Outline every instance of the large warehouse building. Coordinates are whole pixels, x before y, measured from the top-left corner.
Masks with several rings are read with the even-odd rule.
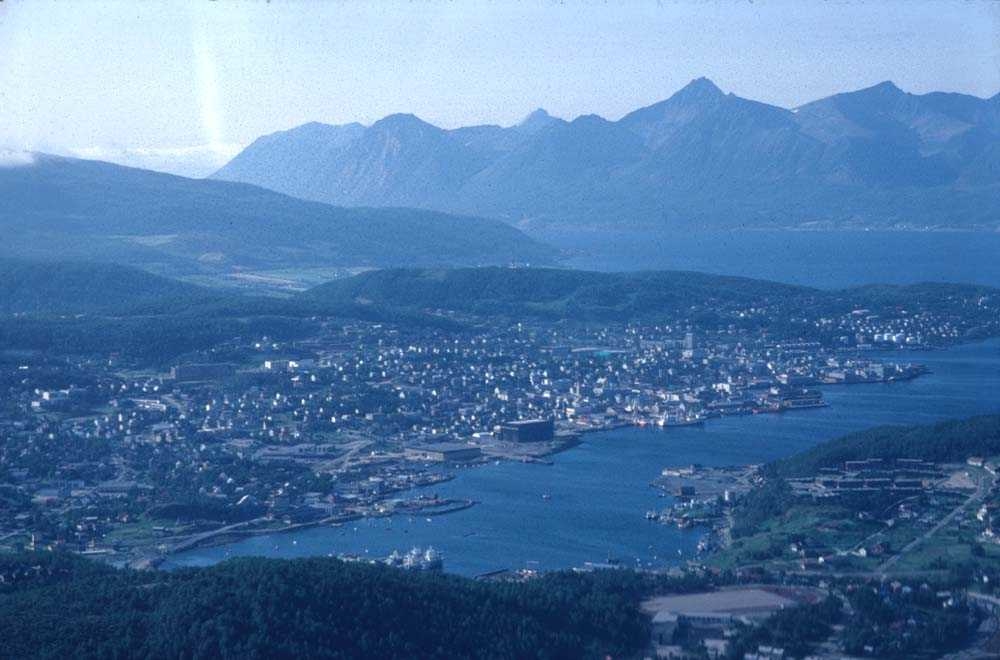
[[[554,440],[554,422],[550,419],[536,419],[510,422],[501,426],[501,440],[508,442],[544,442]]]

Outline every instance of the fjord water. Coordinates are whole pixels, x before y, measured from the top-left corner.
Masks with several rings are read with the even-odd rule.
[[[547,230],[532,233],[539,238],[565,250],[568,257],[561,263],[568,267],[604,271],[635,270],[687,270],[748,277],[832,289],[876,283],[905,284],[928,281],[970,283],[1000,287],[1000,233],[885,231],[767,231],[748,230],[725,232],[673,231],[634,232]]]
[[[468,576],[505,568],[558,569],[614,559],[645,566],[666,566],[691,557],[704,530],[680,530],[644,520],[645,511],[665,507],[670,501],[648,485],[664,467],[696,463],[715,466],[756,463],[787,456],[827,439],[880,424],[917,424],[1000,411],[1000,339],[940,351],[879,354],[889,359],[919,361],[930,367],[933,373],[905,383],[824,387],[828,408],[712,420],[703,426],[660,430],[630,428],[587,435],[580,446],[552,457],[552,465],[502,463],[457,470],[455,480],[427,489],[444,497],[471,498],[480,502],[468,510],[436,517],[364,520],[337,527],[320,527],[296,533],[256,537],[225,546],[197,549],[171,557],[164,567],[206,565],[237,555],[260,555],[285,558],[346,553],[379,557],[415,546],[433,546],[444,554],[446,570]]]

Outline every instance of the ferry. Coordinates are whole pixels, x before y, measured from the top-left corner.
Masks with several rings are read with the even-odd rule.
[[[666,413],[658,418],[656,421],[657,426],[664,428],[676,427],[695,426],[704,424],[704,418],[697,414]]]
[[[425,550],[414,546],[411,550],[404,554],[395,550],[381,562],[387,565],[412,570],[441,570],[443,567],[443,560],[441,556],[433,547],[429,547]]]

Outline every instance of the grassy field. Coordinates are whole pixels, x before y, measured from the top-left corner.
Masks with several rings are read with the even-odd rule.
[[[877,570],[886,559],[926,533],[967,498],[962,493],[939,493],[911,503],[914,514],[911,518],[894,517],[891,524],[859,515],[857,511],[834,504],[803,501],[763,523],[754,535],[734,539],[732,545],[708,558],[707,564],[721,568],[762,565],[774,570],[795,570],[804,561],[824,557],[824,565],[831,569],[858,571]],[[975,511],[969,510],[956,518],[952,523],[915,546],[892,565],[891,570],[901,572],[940,569],[971,562],[986,566],[1000,562],[1000,545],[981,542],[978,537],[981,526],[974,518]],[[859,556],[854,552],[861,548],[871,550],[880,544],[887,546],[888,553],[879,555]]]
[[[833,505],[819,505],[804,503],[787,510],[782,516],[773,518],[763,525],[758,533],[751,536],[735,539],[730,547],[714,555],[707,563],[723,568],[727,568],[764,562],[798,562],[803,558],[791,549],[794,543],[811,557],[849,550],[882,527],[880,523],[859,519],[851,510]]]

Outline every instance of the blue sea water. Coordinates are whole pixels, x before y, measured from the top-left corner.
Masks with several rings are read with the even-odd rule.
[[[704,531],[678,529],[645,521],[644,512],[669,503],[648,485],[664,467],[697,463],[715,466],[763,462],[795,453],[827,439],[880,424],[915,424],[1000,411],[1000,341],[995,340],[938,351],[886,355],[891,359],[923,362],[933,372],[910,382],[824,387],[829,407],[776,414],[718,419],[699,427],[651,430],[631,428],[587,435],[580,446],[553,457],[553,465],[502,463],[458,470],[456,479],[429,489],[444,497],[473,498],[480,503],[464,511],[427,519],[398,517],[254,538],[225,546],[197,549],[172,557],[164,567],[207,565],[237,555],[259,555],[284,558],[347,553],[376,557],[415,546],[433,546],[444,553],[446,570],[468,576],[505,568],[559,569],[615,558],[641,566],[667,566],[691,557]]]
[[[1000,233],[868,231],[788,231],[672,232],[660,231],[630,232],[546,230],[532,234],[567,251],[562,266],[601,271],[644,270],[688,270],[756,278],[824,288],[838,288],[875,283],[901,284],[928,281],[958,282],[1000,286]]]

